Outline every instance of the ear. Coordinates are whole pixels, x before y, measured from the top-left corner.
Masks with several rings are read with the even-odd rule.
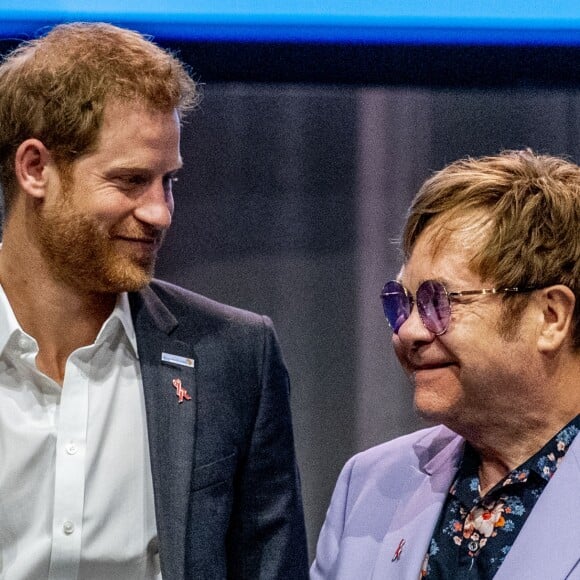
[[[21,143],[16,152],[15,157],[15,175],[20,188],[30,195],[38,199],[43,198],[47,181],[47,177],[46,168],[50,161],[51,157],[49,152],[45,145],[38,139],[28,139]]]
[[[570,337],[575,303],[575,296],[572,290],[566,286],[562,285],[554,285],[540,290],[539,298],[542,309],[542,314],[540,330],[537,343],[539,351],[545,354],[548,354],[561,348]]]

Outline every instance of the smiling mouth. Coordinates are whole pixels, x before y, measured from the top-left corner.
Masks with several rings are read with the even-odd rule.
[[[416,365],[418,366],[413,365],[413,372],[427,371],[432,370],[436,370],[445,368],[449,367],[453,365],[454,364],[449,362],[447,363],[428,364],[422,365]]]
[[[160,244],[160,238],[136,238],[130,237],[118,236],[114,239],[124,242],[142,245],[149,246],[156,246]]]
[[[113,239],[120,244],[117,248],[123,255],[125,255],[131,259],[148,264],[155,260],[157,254],[161,246],[161,238],[138,238],[118,236]]]

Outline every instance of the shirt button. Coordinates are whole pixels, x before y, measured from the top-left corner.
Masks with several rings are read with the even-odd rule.
[[[29,341],[27,337],[21,336],[18,340],[18,346],[23,350],[27,349],[29,346]]]
[[[67,535],[69,535],[73,533],[74,531],[74,524],[70,521],[65,521],[63,525],[63,532]]]
[[[73,455],[77,453],[78,449],[75,444],[71,443],[71,444],[66,445],[66,451],[69,455]]]

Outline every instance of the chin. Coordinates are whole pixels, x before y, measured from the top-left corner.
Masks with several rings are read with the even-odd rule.
[[[132,269],[131,271],[125,271],[120,275],[112,276],[110,279],[110,286],[115,288],[115,293],[126,292],[133,292],[141,290],[149,284],[153,276],[153,271],[145,270],[136,270]]]
[[[100,273],[95,272],[92,279],[86,279],[84,282],[84,289],[94,293],[118,294],[124,292],[135,292],[141,290],[149,284],[153,276],[153,266],[145,267],[131,263],[117,264],[112,267],[110,266]]]
[[[464,393],[453,367],[444,367],[444,368],[413,373],[411,377],[414,391],[414,406],[418,414],[425,420],[431,423],[446,423],[453,417],[457,416],[463,407]]]
[[[431,424],[443,424],[447,425],[454,424],[454,419],[458,414],[458,404],[446,397],[438,397],[436,393],[430,392],[422,392],[420,389],[415,391],[414,402],[414,408],[418,415],[425,421]]]

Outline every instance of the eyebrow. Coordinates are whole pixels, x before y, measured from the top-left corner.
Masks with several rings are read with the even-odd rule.
[[[449,290],[449,286],[453,286],[453,283],[449,280],[445,278],[441,277],[432,277],[434,278],[429,278],[425,280],[421,280],[420,284],[421,283],[425,281],[429,280],[437,282],[441,284],[448,290]]]
[[[152,168],[137,166],[124,166],[120,165],[118,166],[109,168],[105,173],[106,176],[130,175],[137,174],[142,174],[153,175],[157,173],[156,171],[151,169]],[[183,162],[180,165],[174,168],[170,169],[162,174],[163,176],[172,175],[176,174],[183,169]]]
[[[458,291],[449,289],[454,287],[454,283],[449,280],[445,278],[439,277],[431,277],[429,278],[422,278],[418,281],[417,288],[425,282],[430,281],[434,281],[442,284],[449,293],[453,293]],[[399,283],[409,291],[408,289],[402,282],[400,272],[395,279]]]

